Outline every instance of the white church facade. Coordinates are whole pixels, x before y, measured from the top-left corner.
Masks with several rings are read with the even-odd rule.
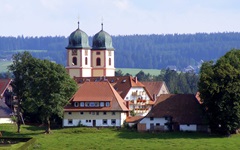
[[[104,76],[106,77],[115,75],[114,58],[114,49],[112,45],[112,39],[110,35],[106,32],[103,29],[103,23],[102,25],[102,29],[98,33],[94,35],[92,45],[92,47],[89,46],[89,42],[88,35],[83,31],[79,28],[79,24],[78,22],[78,27],[75,31],[70,34],[68,46],[66,47],[67,51],[67,63],[66,67],[67,71],[72,78],[75,77],[95,77]]]

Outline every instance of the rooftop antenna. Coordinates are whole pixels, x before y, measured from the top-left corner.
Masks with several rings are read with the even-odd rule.
[[[79,22],[80,18],[78,14],[78,30],[79,28]]]
[[[103,31],[103,16],[101,19],[101,25]]]

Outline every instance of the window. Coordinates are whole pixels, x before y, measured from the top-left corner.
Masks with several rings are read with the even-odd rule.
[[[111,124],[114,125],[116,124],[116,119],[111,119]]]
[[[156,126],[160,126],[160,123],[156,123]]]
[[[100,102],[100,107],[104,107],[104,102]]]
[[[88,120],[86,120],[86,123],[88,123]]]
[[[95,112],[92,112],[92,115],[95,115]]]
[[[107,119],[103,119],[103,124],[107,124]]]
[[[95,107],[95,103],[94,102],[90,102],[89,106],[90,104],[90,107]]]
[[[99,107],[99,102],[94,102],[95,107]]]
[[[155,119],[152,117],[150,117],[151,122],[153,120]]]
[[[88,60],[86,56],[85,58],[85,65],[89,64],[88,63]]]
[[[74,102],[74,107],[78,107],[79,105],[79,103],[78,102]]]
[[[108,51],[108,55],[111,56],[111,51]]]
[[[96,115],[99,115],[99,112],[96,112]]]
[[[100,52],[96,52],[96,55],[100,55]]]
[[[81,115],[85,114],[83,113],[85,112],[80,112]]]
[[[106,115],[107,113],[108,112],[103,112],[103,115]]]
[[[80,107],[84,107],[84,102],[80,102]]]
[[[98,58],[96,60],[96,66],[101,66],[101,60],[102,59]]]
[[[115,112],[112,112],[112,115],[115,115]]]
[[[88,121],[91,122],[91,120]]]
[[[71,113],[73,112],[68,112],[69,115],[73,114]]]
[[[72,65],[74,65],[72,66],[77,65],[77,57],[73,57],[72,60]]]
[[[109,58],[109,66],[111,66],[111,58]]]
[[[110,106],[110,102],[106,102],[106,107],[109,107]]]
[[[72,119],[68,119],[68,124],[73,124],[73,120]]]
[[[85,107],[89,107],[90,106],[90,102],[85,102]]]

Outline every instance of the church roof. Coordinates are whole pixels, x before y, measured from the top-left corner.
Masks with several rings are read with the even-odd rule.
[[[110,35],[106,32],[103,29],[103,23],[102,26],[102,30],[98,32],[98,33],[94,35],[93,39],[92,50],[114,50],[113,46],[112,45],[112,39]]]
[[[88,35],[83,31],[80,29],[79,28],[79,21],[78,23],[78,27],[75,31],[70,34],[69,39],[69,43],[67,47],[65,48],[70,49],[86,48],[90,48],[88,39]]]

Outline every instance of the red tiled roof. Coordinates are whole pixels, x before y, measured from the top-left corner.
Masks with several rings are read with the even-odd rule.
[[[140,82],[136,80],[138,79],[131,76],[114,76],[112,77],[74,77],[74,79],[79,85],[80,86],[85,82],[90,82],[88,81],[96,82],[105,81],[109,81],[109,82],[120,95],[124,99],[131,88],[132,87],[144,87],[144,85]]]
[[[78,102],[85,101],[83,102],[90,101],[99,101],[97,102],[105,101],[109,101],[110,103],[110,107],[99,107],[95,108],[83,107],[74,107],[72,104],[65,106],[64,110],[67,111],[71,110],[72,111],[80,111],[78,110],[90,111],[94,110],[95,111],[129,111],[125,104],[126,103],[117,92],[111,85],[108,81],[102,81],[100,82],[84,82],[78,90],[71,99],[70,102],[70,103],[74,102]]]
[[[10,83],[11,83],[11,79],[0,79],[0,96],[3,96],[4,93]]]
[[[148,90],[151,96],[153,96],[155,93],[156,97],[159,93],[163,85],[165,85],[165,82],[163,81],[143,81],[142,83]],[[166,92],[168,92],[167,90]]]
[[[147,115],[146,117],[150,117],[159,118],[163,117],[170,116],[172,117],[174,122],[177,122],[183,124],[191,124],[193,123],[204,124],[204,120],[205,120],[203,112],[201,107],[197,100],[193,94],[163,94],[159,96],[152,109]]]
[[[135,123],[142,119],[143,118],[145,117],[143,116],[132,116],[134,117],[129,117],[126,119],[126,123]]]

